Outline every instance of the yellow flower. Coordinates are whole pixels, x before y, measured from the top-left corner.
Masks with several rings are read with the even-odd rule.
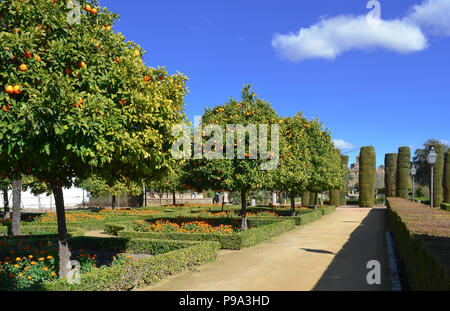
[[[30,276],[28,276],[28,279],[31,280],[33,278]]]
[[[23,273],[19,273],[20,278],[22,275],[23,277]]]
[[[37,263],[34,261],[33,261],[29,264],[34,265]]]
[[[56,276],[56,273],[54,272],[50,275],[52,276]]]
[[[53,257],[49,255],[48,257],[47,255],[47,259],[52,259]]]
[[[40,256],[39,261],[44,261],[45,260],[42,256],[41,258]]]
[[[22,258],[18,257],[17,256],[16,261],[21,261],[21,259]]]
[[[48,268],[46,267],[42,268],[45,270],[43,271],[48,271]]]
[[[18,268],[20,266],[16,264],[15,263],[14,268]]]
[[[33,259],[33,255],[32,255],[27,256],[31,259],[32,257]]]

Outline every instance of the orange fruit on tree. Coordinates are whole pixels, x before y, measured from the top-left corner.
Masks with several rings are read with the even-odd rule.
[[[19,68],[20,70],[21,71],[25,71],[29,68],[28,67],[26,64],[22,64],[22,66],[21,64]]]
[[[137,49],[134,53],[136,57],[139,57],[140,55],[140,53]]]
[[[150,82],[151,78],[149,76],[145,76],[144,79],[145,82]]]
[[[21,85],[15,85],[14,88],[14,93],[18,95],[21,93],[20,86]]]
[[[85,68],[86,67],[86,63],[83,61],[82,61],[78,63],[78,66],[81,70],[81,68]]]
[[[7,93],[7,94],[11,95],[14,94],[14,87],[11,85],[7,85],[5,89]]]
[[[92,8],[90,12],[93,14],[97,14],[98,12],[99,11],[95,8],[93,8],[93,10]]]
[[[112,30],[112,26],[109,25],[107,26],[106,27],[107,30]]]
[[[4,112],[8,112],[7,108],[3,106],[2,109]]]
[[[41,61],[41,57],[39,55],[35,55],[35,57],[36,61],[40,62]]]
[[[69,75],[72,73],[72,69],[71,69],[68,67],[65,68],[65,73]]]
[[[32,53],[28,50],[26,50],[24,54],[25,58],[31,58],[32,57]]]
[[[90,5],[86,5],[85,7],[85,11],[87,12],[91,12],[92,9]]]

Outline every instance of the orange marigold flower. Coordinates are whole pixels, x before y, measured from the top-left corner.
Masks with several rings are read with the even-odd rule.
[[[42,256],[41,258],[40,256],[39,261],[44,261],[45,260]]]

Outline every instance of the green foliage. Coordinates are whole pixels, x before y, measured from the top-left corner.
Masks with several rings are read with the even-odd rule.
[[[340,192],[340,200],[339,205],[346,205],[347,185],[347,178],[348,170],[349,156],[347,155],[341,155],[341,163],[343,171],[344,177],[344,187]]]
[[[416,176],[415,178],[418,185],[425,186],[430,186],[431,175],[430,177],[431,170],[430,165],[427,163],[426,158],[429,152],[430,148],[438,145],[442,147],[443,151],[446,152],[450,151],[450,146],[444,143],[439,140],[433,139],[429,139],[423,144],[423,148],[417,149],[414,154],[413,161],[415,163],[417,170]]]
[[[410,179],[409,177],[410,175],[411,158],[410,147],[400,147],[398,151],[397,167],[396,180],[396,196],[401,198],[408,199],[408,187]]]
[[[367,147],[362,147],[360,153],[359,162],[360,160],[359,173],[359,207],[373,207],[374,203],[375,188],[376,172],[376,156],[374,147],[371,146]]]
[[[303,118],[301,111],[294,117],[286,117],[280,119],[280,162],[277,170],[272,171],[272,173],[276,190],[286,191],[289,195],[298,193],[306,189],[309,182],[309,178],[312,170],[310,150],[310,139],[308,135],[309,122]]]
[[[70,285],[64,280],[60,280],[56,282],[44,284],[42,289],[54,291],[64,291],[68,290],[83,291],[125,291],[137,288],[154,285],[169,276],[179,273],[196,266],[215,261],[220,247],[218,242],[200,242],[153,240],[144,239],[140,240],[132,239],[122,239],[114,238],[117,240],[123,240],[132,241],[126,251],[132,250],[136,253],[156,254],[153,257],[130,262],[93,271],[83,275],[81,284],[77,285]],[[116,245],[116,241],[110,245],[112,246]]]
[[[450,290],[450,286],[449,247],[449,241],[450,235],[448,230],[450,221],[450,214],[444,211],[433,209],[423,205],[413,205],[408,201],[397,198],[389,198],[387,202],[390,221],[395,238],[398,247],[407,272],[408,282],[411,290],[419,291],[438,290]]]
[[[261,219],[250,218],[248,221],[249,226],[256,226],[248,230],[244,230],[237,233],[229,234],[220,234],[214,233],[210,234],[202,233],[166,233],[144,232],[139,232],[128,230],[119,231],[118,233],[119,237],[138,238],[161,239],[175,240],[206,241],[216,241],[220,242],[222,248],[227,249],[241,249],[247,247],[253,246],[260,242],[270,239],[280,234],[295,228],[295,220]],[[239,219],[239,218],[209,217],[207,218],[187,218],[177,219],[180,221],[194,221],[203,220],[217,224],[221,223],[225,224]],[[132,228],[129,225],[127,229]]]
[[[398,154],[395,153],[385,154],[385,181],[386,197],[395,197],[396,195],[396,184],[397,166],[397,162]]]
[[[302,206],[309,206],[310,204],[310,192],[308,191],[302,191]]]
[[[444,203],[450,203],[450,152],[446,152],[445,154],[444,165],[444,172],[443,183],[444,199]]]
[[[438,155],[436,163],[434,166],[433,185],[434,194],[433,195],[433,206],[435,207],[439,207],[443,201],[443,188],[444,166],[444,154],[443,149],[441,145],[438,145],[434,146],[436,154]]]
[[[450,212],[450,203],[441,203],[441,207],[442,209]]]

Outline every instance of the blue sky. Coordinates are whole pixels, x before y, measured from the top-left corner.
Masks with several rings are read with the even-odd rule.
[[[396,1],[380,0],[382,28],[374,30],[365,24],[364,18],[372,10],[366,8],[367,0],[326,0],[304,1],[247,0],[182,1],[102,0],[100,4],[119,14],[120,20],[114,29],[124,34],[128,40],[136,42],[147,51],[145,61],[148,66],[165,66],[170,73],[181,72],[188,76],[190,93],[186,98],[186,111],[189,118],[202,114],[205,108],[225,103],[231,97],[239,97],[242,86],[249,82],[258,96],[269,102],[281,116],[291,116],[302,110],[307,118],[319,118],[332,132],[333,137],[356,147],[375,145],[378,165],[383,163],[385,153],[396,152],[399,146],[419,147],[428,138],[450,141],[450,90],[448,77],[450,70],[450,9],[450,0],[408,0]],[[350,154],[351,163],[359,152],[354,152]]]

